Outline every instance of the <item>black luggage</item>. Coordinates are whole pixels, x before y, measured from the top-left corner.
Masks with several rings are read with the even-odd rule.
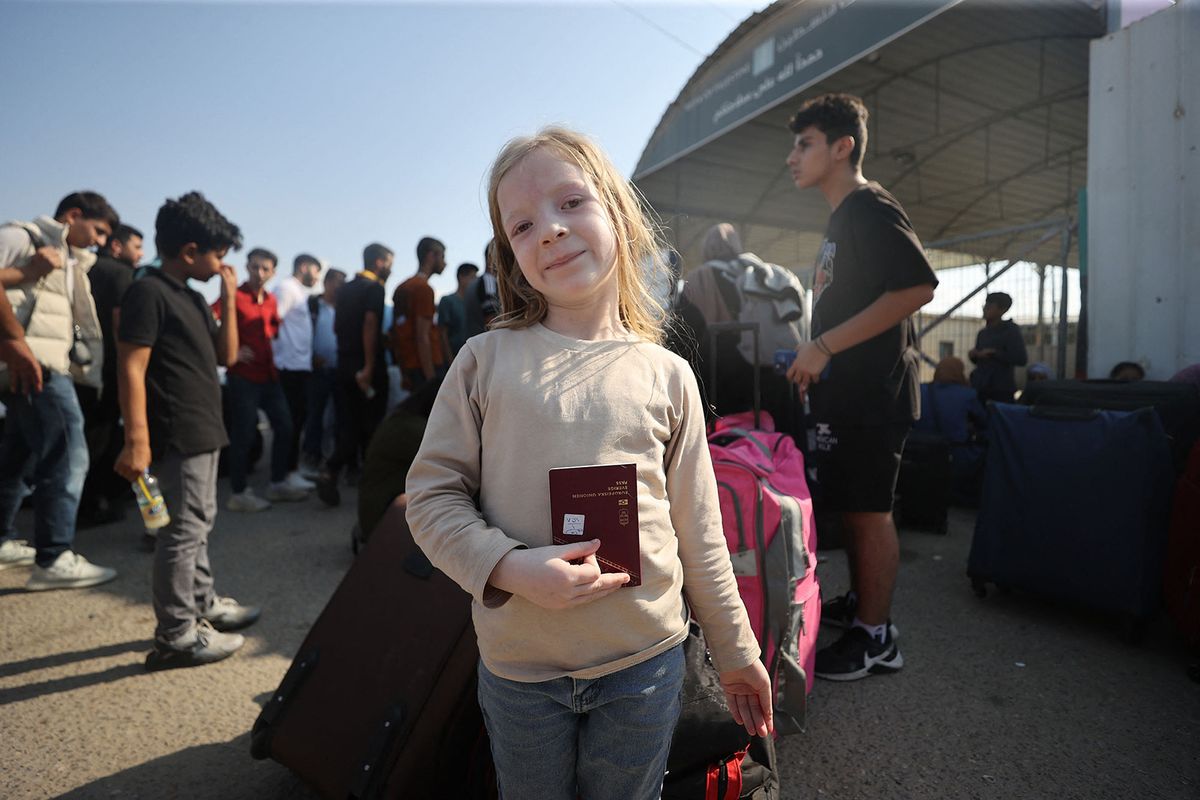
[[[1121,615],[1132,635],[1160,604],[1164,548],[1173,482],[1168,443],[1157,415],[1149,408],[1128,412],[993,404],[984,488],[969,559],[968,574],[981,597],[988,582]]]
[[[948,508],[950,504],[953,482],[951,466],[951,443],[941,434],[913,431],[905,442],[897,483],[897,522],[900,527],[932,530],[940,535],[948,532]]]
[[[681,692],[681,714],[672,742],[662,794],[663,800],[779,800],[780,786],[773,738],[752,738],[732,718],[700,628],[693,622],[685,646],[685,677]]]
[[[310,631],[278,689],[264,707],[252,730],[251,751],[255,758],[271,758],[290,768],[326,798],[481,798],[495,796],[495,781],[476,691],[478,651],[470,614],[470,597],[441,572],[435,571],[414,543],[404,518],[404,507],[393,503]]]
[[[1164,431],[1169,439],[1176,472],[1181,473],[1193,444],[1200,436],[1200,393],[1193,384],[1161,381],[1145,381],[1127,382],[1106,380],[1073,381],[1067,380],[1035,381],[1028,384],[1022,393],[1021,403],[1025,405],[1128,411],[1144,408],[1154,408],[1159,415]]]

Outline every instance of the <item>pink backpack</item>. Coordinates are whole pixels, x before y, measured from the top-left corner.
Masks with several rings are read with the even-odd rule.
[[[717,421],[708,438],[717,481],[723,525],[739,590],[761,647],[775,692],[776,730],[783,736],[803,729],[807,693],[812,689],[815,646],[820,619],[819,585],[816,574],[816,533],[811,496],[805,476],[804,458],[790,436],[766,430],[751,430],[752,414],[728,416]],[[774,427],[768,415],[763,414],[762,427]]]

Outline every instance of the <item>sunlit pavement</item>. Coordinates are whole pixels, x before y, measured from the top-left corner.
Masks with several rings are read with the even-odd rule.
[[[902,566],[895,615],[906,665],[900,674],[845,684],[816,683],[806,732],[779,743],[784,798],[1087,798],[1196,798],[1200,791],[1200,687],[1185,677],[1186,655],[1163,619],[1152,626],[1147,641],[1137,647],[1122,642],[1118,620],[1050,605],[1014,594],[976,599],[963,572],[974,518],[955,510],[948,537],[913,531],[902,532]],[[25,594],[26,569],[0,570],[0,727],[5,745],[0,767],[0,798],[315,798],[285,767],[249,758],[248,732],[264,699],[274,690],[306,632],[352,561],[349,540],[356,492],[344,489],[341,508],[327,510],[315,498],[247,516],[224,511],[228,485],[221,481],[221,510],[210,547],[219,592],[265,607],[262,620],[248,631],[246,649],[226,662],[202,668],[146,674],[141,667],[154,628],[149,589],[150,555],[141,551],[136,520],[80,532],[76,548],[91,560],[120,570],[118,581],[94,589]],[[826,551],[820,575],[830,593],[844,589],[844,553]],[[20,530],[29,531],[32,518],[24,510]]]

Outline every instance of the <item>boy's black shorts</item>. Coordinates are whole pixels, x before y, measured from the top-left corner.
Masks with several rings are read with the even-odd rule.
[[[816,467],[816,481],[820,486],[821,509],[840,512],[892,512],[895,491],[903,447],[911,426],[906,423],[866,427],[846,426],[816,422],[815,448],[810,455],[811,466]]]

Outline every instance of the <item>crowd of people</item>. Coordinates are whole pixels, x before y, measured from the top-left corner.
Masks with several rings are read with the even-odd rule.
[[[64,197],[53,214],[0,226],[0,349],[4,358],[4,435],[0,449],[0,568],[30,566],[29,591],[97,586],[118,577],[114,569],[92,563],[72,548],[77,527],[116,522],[133,506],[130,483],[153,470],[172,520],[154,539],[155,648],[146,663],[152,669],[208,663],[234,653],[243,641],[234,631],[255,622],[260,610],[215,593],[206,542],[216,514],[217,471],[223,450],[232,490],[226,509],[245,513],[265,511],[274,502],[304,501],[314,490],[325,503],[337,505],[339,468],[359,462],[388,405],[388,347],[404,373],[400,391],[414,390],[444,371],[467,337],[482,331],[499,306],[472,263],[459,267],[459,290],[435,309],[427,278],[444,270],[445,246],[434,238],[420,240],[417,274],[396,289],[392,324],[385,330],[384,287],[395,261],[392,249],[374,242],[364,249],[362,271],[348,282],[346,273],[303,252],[293,259],[291,273],[275,280],[279,258],[267,248],[255,247],[245,257],[246,280],[239,286],[225,256],[242,245],[242,232],[196,191],[162,205],[155,223],[156,262],[142,266],[146,239],[98,193],[83,190]],[[261,498],[247,481],[261,410],[272,427],[268,482]],[[33,508],[32,543],[17,534],[16,513],[30,494]],[[206,281],[220,276],[220,299],[209,305],[187,280]]]

